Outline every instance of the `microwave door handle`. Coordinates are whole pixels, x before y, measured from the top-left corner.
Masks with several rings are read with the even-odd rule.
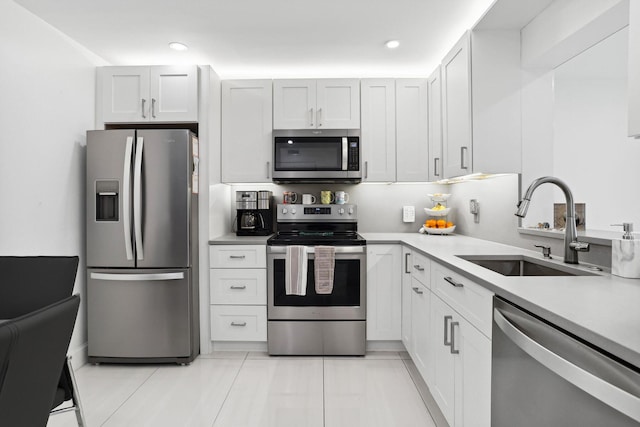
[[[143,137],[137,137],[134,171],[134,225],[137,260],[144,260],[142,232],[142,163],[143,153]]]
[[[345,171],[347,170],[348,162],[348,138],[346,137],[342,137],[342,170]]]
[[[123,172],[122,195],[123,223],[126,258],[128,260],[133,260],[133,252],[130,217],[131,213],[130,202],[131,180],[131,167],[133,147],[133,137],[129,136],[126,140]]]

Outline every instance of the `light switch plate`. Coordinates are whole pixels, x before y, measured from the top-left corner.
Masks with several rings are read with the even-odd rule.
[[[415,207],[413,206],[403,206],[403,222],[415,222]]]

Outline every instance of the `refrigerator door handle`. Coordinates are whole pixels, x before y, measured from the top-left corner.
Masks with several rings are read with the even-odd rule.
[[[134,222],[135,238],[137,258],[139,261],[144,259],[142,231],[142,165],[144,140],[142,136],[137,137],[134,173],[134,187],[133,191],[134,205]]]
[[[126,258],[128,260],[133,260],[133,251],[131,231],[131,213],[130,200],[131,178],[131,168],[133,144],[133,137],[129,136],[126,140],[123,173],[123,186],[122,190],[123,198],[122,204],[123,214],[123,223]]]
[[[133,274],[102,273],[97,273],[93,272],[89,275],[91,279],[114,281],[153,281],[176,280],[180,280],[184,279],[184,272],[165,273]]]

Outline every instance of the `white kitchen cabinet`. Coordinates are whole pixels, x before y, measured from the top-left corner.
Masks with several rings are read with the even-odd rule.
[[[400,245],[389,245],[369,244],[367,248],[367,340],[401,341],[401,322],[402,291],[401,264],[402,251]]]
[[[411,268],[412,250],[404,246],[402,248],[402,261],[403,265],[402,274],[402,300],[401,307],[402,311],[401,320],[401,339],[406,350],[413,359],[412,322],[412,315],[411,306],[413,290],[412,289],[412,279]]]
[[[267,325],[266,310],[267,298],[266,247],[262,245],[212,245],[209,250],[210,266],[210,307],[211,341],[267,341]]]
[[[364,182],[423,182],[428,180],[428,165],[426,159],[428,155],[427,122],[427,88],[425,79],[363,79],[361,83],[361,118],[362,124],[361,133],[363,152]]]
[[[520,61],[520,32],[516,30],[490,29],[481,28],[466,32],[442,61],[441,69],[442,117],[442,149],[444,179],[472,173],[522,173],[522,132],[521,105],[522,73]]]
[[[425,161],[428,157],[428,140],[427,79],[397,79],[396,84],[396,181],[401,182],[423,182],[429,180],[429,162]]]
[[[237,183],[248,182],[252,183],[271,182],[272,140],[272,80],[224,80],[222,84],[222,141],[221,158],[222,182],[229,183]]]
[[[441,64],[442,80],[442,110],[444,165],[444,177],[453,177],[472,173],[472,121],[471,98],[471,56],[470,33],[466,32],[443,59]]]
[[[629,97],[628,126],[628,135],[633,137],[640,138],[640,5],[636,0],[629,2],[629,33],[628,38],[629,42],[628,51],[628,89]]]
[[[198,122],[198,66],[132,66],[100,67],[98,70],[100,109],[103,123],[168,122]]]
[[[490,426],[491,366],[491,339],[477,327],[484,326],[472,323],[491,315],[492,306],[485,306],[483,298],[481,304],[473,297],[466,296],[462,293],[451,293],[439,291],[438,284],[445,283],[457,292],[480,285],[458,278],[452,278],[449,270],[436,263],[432,263],[432,282],[430,339],[429,339],[431,359],[429,368],[430,374],[428,383],[431,393],[450,426]],[[455,284],[448,283],[445,278],[451,278]],[[482,315],[476,316],[482,310]]]
[[[427,384],[431,382],[430,378],[431,358],[431,336],[430,325],[431,321],[430,316],[431,309],[430,302],[432,295],[427,284],[420,282],[416,277],[412,277],[411,293],[411,322],[412,328],[411,332],[412,354],[412,359],[418,370]]]
[[[394,79],[363,79],[361,83],[361,131],[363,175],[363,181],[372,182],[394,182],[396,178],[396,88]]]
[[[431,75],[428,79],[427,84],[428,108],[428,135],[429,181],[436,181],[443,178],[442,136],[442,106],[441,83],[441,69],[440,65]]]
[[[313,80],[296,79],[292,80],[273,80],[273,129],[360,129],[360,83],[358,79],[327,79]]]

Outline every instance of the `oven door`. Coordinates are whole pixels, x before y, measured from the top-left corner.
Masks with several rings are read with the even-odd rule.
[[[333,290],[331,294],[319,294],[315,293],[314,272],[314,258],[313,247],[308,247],[308,268],[306,296],[286,295],[285,288],[286,246],[269,246],[267,252],[268,272],[268,308],[267,312],[269,320],[366,320],[366,246],[337,246],[335,254],[335,266]]]

